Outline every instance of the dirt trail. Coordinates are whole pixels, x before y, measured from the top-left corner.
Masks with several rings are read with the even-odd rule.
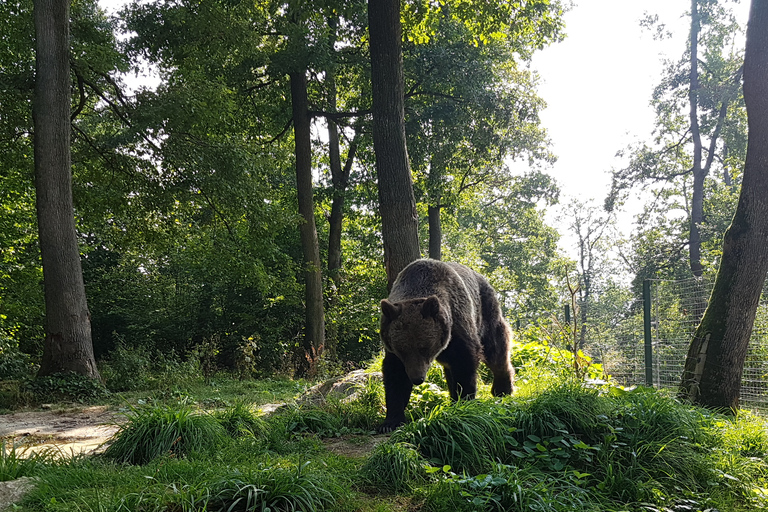
[[[19,448],[34,452],[53,449],[66,456],[73,454],[90,453],[96,450],[118,430],[118,424],[124,420],[124,416],[117,412],[108,410],[108,406],[94,406],[71,410],[60,410],[20,412],[0,416],[0,438],[8,444],[13,443]]]

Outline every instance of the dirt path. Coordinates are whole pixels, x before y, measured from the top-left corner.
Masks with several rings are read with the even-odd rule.
[[[108,410],[108,406],[95,406],[77,409],[21,412],[0,416],[0,439],[6,443],[12,443],[21,448],[33,452],[53,449],[68,457],[72,454],[91,453],[111,437],[118,430],[118,425],[125,417],[119,413]]]

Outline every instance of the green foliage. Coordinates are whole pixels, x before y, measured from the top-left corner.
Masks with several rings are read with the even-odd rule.
[[[400,493],[412,490],[415,485],[422,483],[426,480],[428,463],[420,454],[416,447],[407,443],[397,442],[388,442],[379,445],[375,448],[364,464],[361,469],[361,475],[366,485],[376,489],[381,489],[395,493]]]
[[[255,414],[252,410],[249,405],[241,401],[237,401],[233,406],[229,407],[222,411],[215,412],[213,416],[224,428],[229,435],[233,437],[241,437],[245,436],[256,437],[260,437],[266,428],[264,420]]]
[[[115,349],[111,352],[107,361],[102,361],[99,370],[107,388],[114,392],[144,389],[150,387],[151,373],[151,360],[144,348],[130,348],[123,342],[118,342]]]
[[[108,396],[110,391],[99,381],[74,372],[53,374],[49,376],[38,377],[28,382],[26,388],[33,393],[35,401],[39,403],[48,403],[62,401],[73,401],[81,403],[92,403]]]
[[[216,510],[232,512],[259,510],[298,510],[310,512],[318,512],[326,510],[335,503],[340,491],[329,479],[318,473],[308,470],[311,463],[307,462],[295,469],[283,468],[267,468],[252,470],[245,473],[238,472],[225,476],[219,483],[212,486],[210,499],[205,510]]]
[[[568,346],[567,333],[558,323],[547,325],[530,325],[516,336],[512,344],[512,363],[518,372],[518,380],[522,383],[530,383],[535,384],[546,380],[545,374],[560,377],[575,376],[575,365],[579,367],[579,372],[584,378],[593,380],[606,378],[601,364],[594,363],[592,359],[579,350],[575,357],[572,351],[564,347]]]
[[[224,428],[214,417],[204,414],[195,414],[190,407],[150,406],[132,410],[127,416],[128,421],[122,425],[105,451],[104,456],[119,462],[133,464],[145,464],[158,457],[166,455],[183,457],[195,452],[200,452],[212,449],[221,443],[226,434]]]
[[[474,476],[460,476],[446,469],[445,474],[438,484],[429,490],[424,510],[439,512],[447,510],[464,511],[487,511],[532,510],[547,512],[581,511],[586,512],[602,512],[610,509],[595,496],[580,486],[579,474],[552,475],[524,470],[513,466],[497,464],[490,472]]]
[[[336,437],[353,433],[368,433],[374,430],[377,424],[381,422],[382,398],[379,391],[373,390],[370,394],[365,393],[353,400],[340,400],[336,398],[331,398],[319,405],[289,405],[279,412],[279,420],[284,426],[287,432],[294,434],[315,434],[321,437]]]
[[[8,446],[3,440],[0,450],[0,482],[10,481],[22,477],[36,476],[40,473],[42,466],[51,461],[52,457],[50,452],[45,452],[33,453],[23,449],[20,449],[15,445]]]
[[[4,337],[0,329],[0,380],[11,380],[22,379],[31,377],[35,369],[35,365],[31,361],[29,355],[20,351],[15,341],[8,337]]]
[[[197,354],[193,352],[186,360],[182,360],[173,350],[167,352],[155,351],[142,346],[130,347],[119,337],[115,349],[111,352],[107,360],[102,360],[100,366],[100,372],[105,381],[107,388],[115,392],[147,390],[156,390],[160,392],[168,392],[178,387],[202,380]]]
[[[443,390],[435,390],[432,382],[428,382],[414,387],[406,410],[406,417],[413,421],[429,416],[433,410],[450,402],[450,396],[448,392]],[[428,371],[428,379],[430,374],[435,365]],[[440,383],[445,387],[447,385],[444,380]]]
[[[408,424],[395,432],[390,438],[391,442],[402,442],[417,446],[425,458],[437,464],[448,464],[460,471],[471,473],[479,473],[487,470],[494,461],[507,457],[511,447],[517,446],[517,441],[513,438],[514,428],[512,424],[513,414],[510,408],[496,406],[481,400],[474,400],[439,406],[423,419]]]
[[[742,512],[767,508],[768,468],[764,455],[768,452],[766,421],[755,415],[719,416],[678,402],[651,389],[589,388],[575,381],[551,378],[547,386],[523,387],[518,396],[501,400],[479,400],[439,405],[424,418],[413,422],[386,439],[359,435],[325,444],[311,431],[293,432],[286,428],[287,421],[297,421],[302,409],[291,409],[260,419],[258,435],[229,436],[219,422],[232,426],[231,432],[243,432],[240,426],[251,423],[255,417],[246,403],[236,403],[207,418],[217,425],[217,434],[209,434],[199,447],[174,456],[159,457],[141,465],[123,464],[108,456],[40,459],[22,472],[38,477],[40,482],[21,505],[24,509],[65,511],[98,510],[324,510],[330,512],[368,511],[393,512],[407,507],[435,511],[477,511],[526,510],[586,512],[652,510],[715,510]],[[320,420],[315,426],[335,436],[344,419],[351,409],[337,403],[305,408]],[[337,446],[348,441],[373,445],[380,441],[367,457],[334,454]],[[6,453],[5,463],[10,469],[25,464],[26,452]],[[260,394],[248,381],[234,381],[241,393]],[[173,406],[166,415],[171,423],[188,414]],[[361,402],[380,400],[374,392]],[[326,416],[316,414],[325,407]]]

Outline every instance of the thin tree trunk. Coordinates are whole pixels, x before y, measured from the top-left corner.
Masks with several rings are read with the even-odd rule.
[[[442,233],[441,222],[441,206],[436,206],[428,205],[429,247],[429,258],[437,260],[441,260]]]
[[[296,372],[299,377],[314,374],[317,360],[324,348],[325,338],[325,322],[323,304],[321,265],[319,253],[319,244],[315,221],[314,210],[311,159],[311,142],[310,119],[308,110],[307,83],[305,71],[290,74],[292,109],[294,128],[298,207],[302,222],[300,228],[300,236],[304,262],[306,323],[303,341],[303,357],[299,357],[296,366]]]
[[[404,114],[404,85],[401,41],[400,0],[369,0],[368,13],[370,40],[373,119],[373,135],[377,174],[385,265],[389,289],[401,270],[410,262],[420,257],[418,237],[418,221],[410,168],[406,145]]]
[[[689,97],[690,109],[689,116],[691,133],[694,147],[693,152],[692,172],[693,176],[693,188],[689,234],[689,258],[691,270],[694,276],[701,276],[703,272],[703,267],[701,263],[701,239],[700,226],[703,221],[703,205],[704,183],[706,174],[702,166],[702,154],[703,150],[698,117],[698,99],[699,89],[698,62],[698,40],[700,29],[700,22],[698,10],[698,0],[691,0],[690,62],[689,89]]]
[[[85,291],[75,225],[72,195],[70,140],[69,0],[36,0],[34,4],[34,18],[36,37],[36,71],[33,106],[36,203],[40,245],[44,277],[46,314],[46,334],[39,376],[71,371],[93,378],[99,378],[93,353],[90,318]]]
[[[753,0],[747,31],[744,71],[744,95],[748,117],[748,145],[741,192],[734,218],[724,237],[722,258],[709,305],[696,332],[687,357],[681,385],[681,395],[701,405],[719,409],[733,409],[738,408],[744,362],[760,296],[768,269],[768,2],[761,0]]]

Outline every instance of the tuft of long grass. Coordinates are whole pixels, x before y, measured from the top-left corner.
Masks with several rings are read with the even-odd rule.
[[[414,486],[425,481],[429,464],[412,444],[404,443],[384,443],[377,446],[361,468],[360,473],[363,481],[370,487],[395,492],[406,492],[412,490]]]
[[[42,465],[51,461],[51,456],[49,452],[34,453],[27,453],[27,450],[19,449],[14,445],[8,447],[3,441],[0,453],[0,481],[8,481],[27,476],[34,476],[38,474]]]
[[[426,417],[406,425],[391,435],[389,442],[394,443],[403,442],[415,445],[426,459],[441,464],[449,464],[458,471],[474,474],[488,470],[497,461],[502,461],[508,458],[510,449],[518,444],[514,437],[514,416],[513,411],[497,402],[491,402],[480,400],[471,400],[437,406]]]
[[[309,463],[307,462],[295,469],[281,468],[267,468],[233,473],[223,478],[212,487],[206,510],[228,512],[273,511],[294,511],[313,512],[327,510],[335,503],[340,493],[338,486],[329,479],[307,470]]]
[[[224,428],[231,437],[260,437],[266,429],[266,425],[264,420],[252,411],[248,403],[237,401],[234,405],[224,410],[214,413],[213,416]]]
[[[103,455],[118,462],[134,464],[145,464],[158,457],[165,455],[183,457],[193,452],[204,451],[220,444],[226,436],[224,428],[211,415],[195,414],[190,407],[154,406],[132,410],[128,415],[128,421],[121,426]]]

